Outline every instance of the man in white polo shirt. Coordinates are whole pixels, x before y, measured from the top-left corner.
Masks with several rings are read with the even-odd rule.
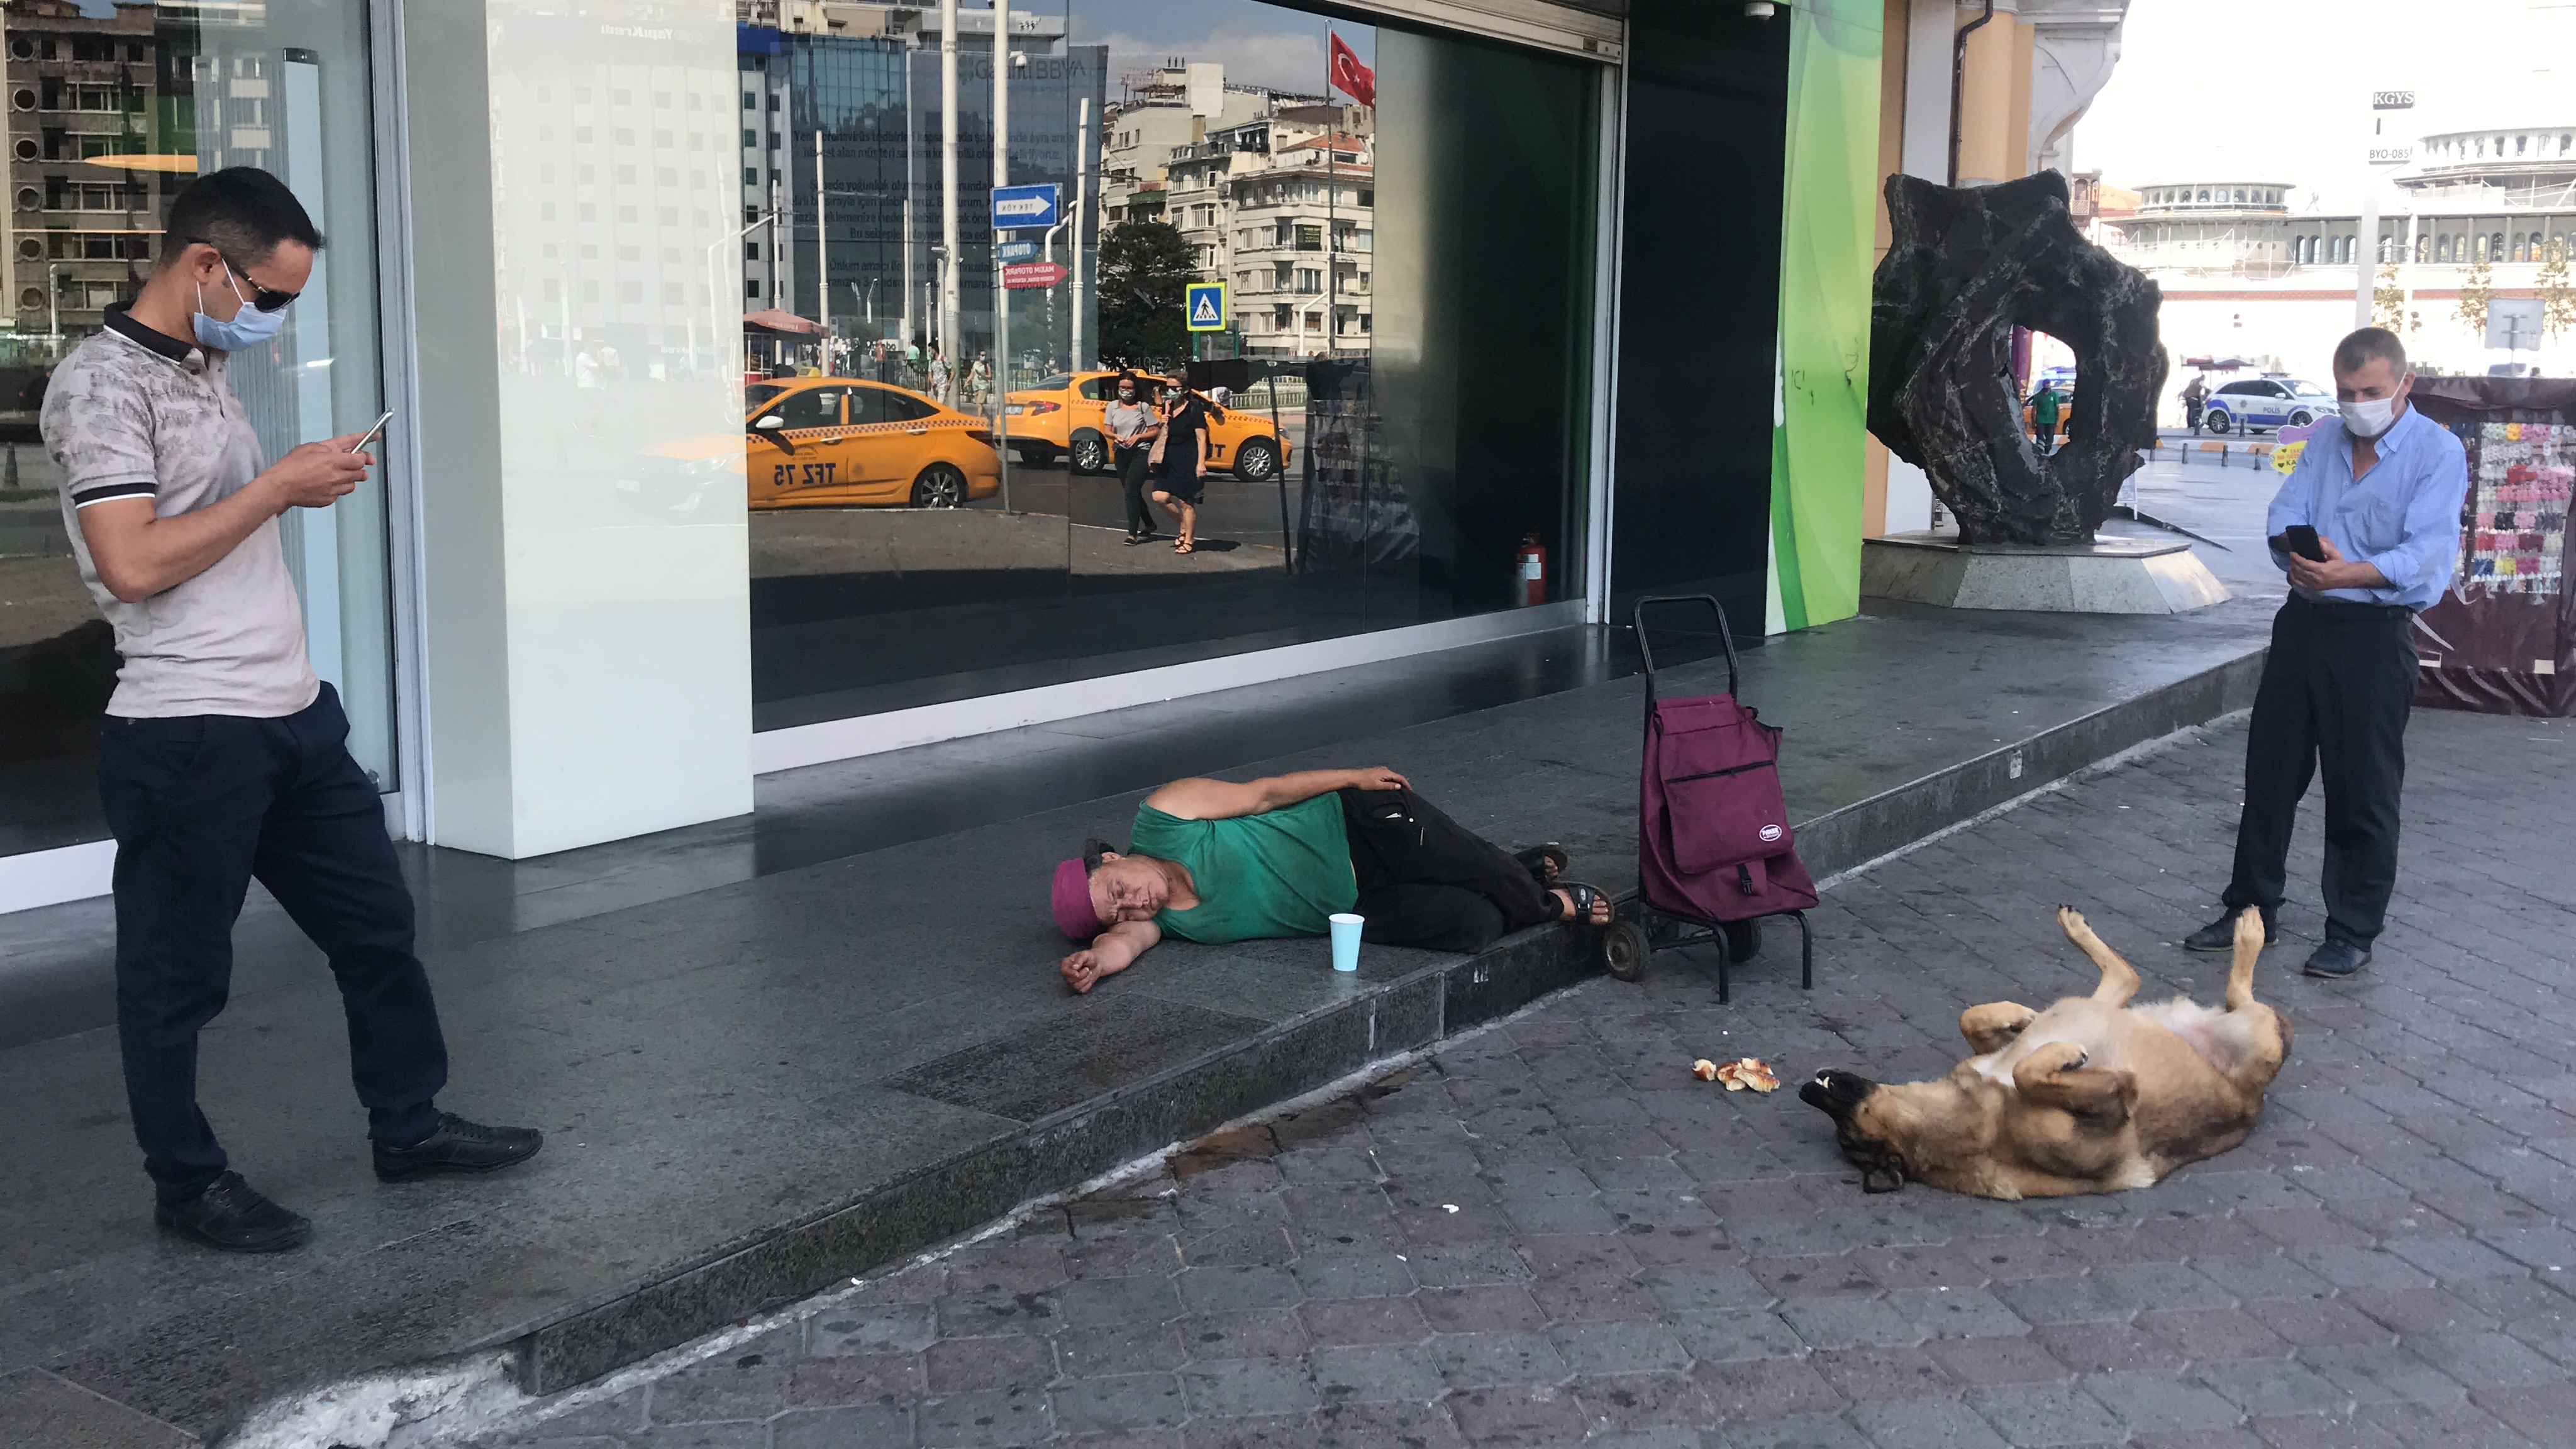
[[[413,945],[413,904],[389,840],[376,788],[346,749],[347,722],[335,692],[313,674],[276,521],[289,507],[326,508],[364,481],[372,461],[355,434],[296,447],[264,470],[257,439],[225,376],[231,352],[268,348],[324,242],[291,191],[265,171],[233,167],[194,181],[174,203],[153,277],[57,368],[40,417],[45,441],[61,469],[64,512],[81,575],[113,628],[122,665],[104,725],[98,772],[105,816],[118,845],[114,876],[118,1016],[129,1105],[163,1228],[227,1252],[282,1252],[309,1237],[309,1222],[257,1193],[233,1170],[196,1100],[197,1035],[227,1001],[232,927],[255,877],[327,955],[344,1002],[356,1093],[366,1108],[378,1177],[496,1170],[534,1155],[542,1141],[535,1130],[485,1127],[435,1109],[448,1067],[435,1004]]]

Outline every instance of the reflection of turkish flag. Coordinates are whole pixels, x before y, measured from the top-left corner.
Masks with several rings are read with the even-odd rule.
[[[1331,35],[1329,61],[1329,81],[1332,86],[1342,90],[1364,105],[1374,106],[1375,80],[1374,71],[1363,63],[1335,32]]]

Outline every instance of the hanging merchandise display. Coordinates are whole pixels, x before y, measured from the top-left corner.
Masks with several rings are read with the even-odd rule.
[[[2419,378],[2411,395],[2416,408],[2463,440],[2471,482],[2464,503],[2459,571],[2450,590],[2416,621],[2420,704],[2491,713],[2559,717],[2576,715],[2576,601],[2564,565],[2571,491],[2576,491],[2576,380],[2469,377]]]

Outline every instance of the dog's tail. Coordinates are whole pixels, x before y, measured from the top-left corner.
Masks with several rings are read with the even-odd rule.
[[[2239,913],[2234,927],[2232,967],[2225,999],[2228,1011],[2242,1011],[2254,1005],[2253,981],[2256,964],[2266,940],[2266,929],[2259,908],[2247,907]]]

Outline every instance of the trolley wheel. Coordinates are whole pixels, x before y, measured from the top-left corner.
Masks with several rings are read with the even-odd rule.
[[[1651,950],[1645,928],[1636,921],[1617,921],[1606,929],[1601,947],[1605,967],[1611,976],[1623,981],[1633,982],[1641,979]]]
[[[1722,928],[1727,959],[1733,963],[1742,963],[1751,960],[1759,953],[1761,940],[1760,922],[1757,918],[1724,923]]]

